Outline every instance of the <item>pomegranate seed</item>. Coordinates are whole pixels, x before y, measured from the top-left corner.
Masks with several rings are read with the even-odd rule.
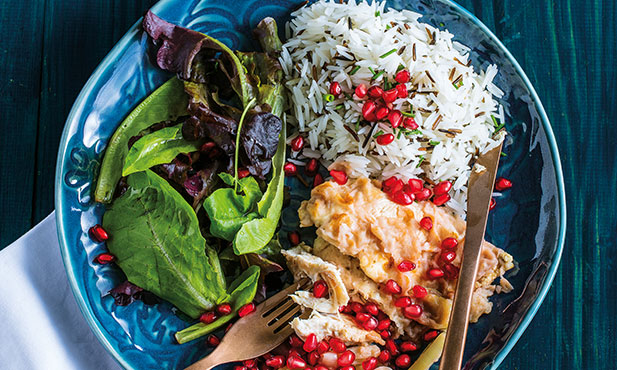
[[[423,312],[423,311],[422,307],[416,304],[411,304],[403,309],[403,314],[406,318],[411,319],[417,318],[421,316]]]
[[[337,362],[338,366],[348,366],[352,364],[354,362],[355,358],[355,353],[349,350],[345,351],[339,355]]]
[[[402,308],[410,306],[412,303],[410,297],[404,296],[396,299],[394,304],[397,308],[398,307]]]
[[[209,151],[217,146],[215,142],[210,141],[205,143],[201,146],[200,151],[204,152],[208,152]]]
[[[347,366],[344,366],[339,368],[338,370],[355,370],[355,367],[351,365]]]
[[[243,361],[243,365],[250,369],[250,368],[254,368],[256,365],[256,361],[254,359],[251,359]]]
[[[403,189],[404,184],[403,181],[393,176],[383,181],[382,186],[382,191],[386,192],[391,194]]]
[[[304,143],[304,138],[300,135],[299,135],[290,142],[292,151],[298,152],[303,149],[305,142]]]
[[[284,356],[278,355],[277,356],[273,356],[272,358],[265,361],[266,365],[273,368],[277,369],[283,367],[285,360]]]
[[[438,336],[439,332],[435,330],[431,330],[424,334],[423,339],[426,341],[430,341],[434,339]]]
[[[447,264],[443,266],[444,271],[447,278],[452,280],[457,278],[459,273],[459,268],[451,264]]]
[[[496,204],[496,200],[493,198],[491,198],[489,209],[489,210],[493,210],[495,208]]]
[[[391,320],[386,318],[381,320],[380,320],[377,327],[378,330],[385,330],[389,328],[391,324]]]
[[[338,312],[341,313],[350,313],[350,310],[347,305],[341,305],[340,307],[339,305]]]
[[[316,335],[314,333],[310,333],[306,338],[303,346],[301,347],[307,352],[311,352],[315,350],[316,350],[318,343]]]
[[[402,70],[395,74],[395,79],[398,83],[403,84],[410,81],[410,72],[407,70]]]
[[[382,145],[387,145],[393,142],[394,138],[394,135],[390,133],[386,134],[383,134],[377,137],[376,140],[377,144]]]
[[[321,364],[329,368],[336,368],[337,364],[338,355],[336,353],[332,352],[326,352],[321,356],[320,363]]]
[[[362,362],[362,366],[363,370],[373,370],[377,367],[378,361],[376,357],[370,357],[370,358]]]
[[[512,186],[512,182],[509,180],[503,177],[499,177],[496,181],[495,185],[495,189],[499,191],[503,191],[511,188]]]
[[[378,360],[383,364],[385,364],[389,362],[391,358],[391,356],[390,352],[386,349],[387,350],[382,350],[378,356]]]
[[[405,368],[409,366],[411,362],[410,356],[406,354],[403,354],[396,358],[395,362],[398,367]]]
[[[288,234],[288,239],[291,245],[293,246],[297,246],[301,241],[300,235],[297,231],[293,231],[289,233]]]
[[[418,125],[413,117],[407,117],[403,119],[403,126],[408,129],[413,130],[418,129],[419,126]]]
[[[376,111],[376,104],[372,101],[367,101],[363,104],[362,109],[362,114],[365,119],[371,121],[371,117],[370,115]],[[369,96],[370,94],[370,88],[369,90]]]
[[[304,343],[296,334],[292,334],[289,338],[289,345],[293,348],[299,348],[303,347]]]
[[[433,191],[436,196],[446,194],[450,191],[452,187],[452,183],[451,182],[446,180],[439,183],[434,187]]]
[[[422,190],[423,188],[423,181],[419,179],[410,179],[408,182],[410,189],[413,193],[415,193]]]
[[[379,312],[377,316],[377,317],[379,320],[383,320],[388,318],[387,314],[383,313],[385,312],[379,311]]]
[[[323,176],[321,174],[317,173],[314,178],[313,183],[313,187],[316,187],[320,185],[324,182]]]
[[[415,285],[412,289],[413,293],[416,298],[421,299],[425,297],[428,293],[426,289],[423,287],[419,285]]]
[[[440,206],[444,204],[450,200],[451,198],[452,197],[448,194],[441,194],[443,195],[436,196],[433,200],[433,202],[436,206]]]
[[[230,323],[225,329],[225,333],[226,333],[232,328],[233,324],[234,323]]]
[[[380,336],[384,339],[389,339],[391,336],[392,335],[390,331],[386,330],[383,330],[379,332]]]
[[[238,168],[238,178],[241,179],[246,177],[250,175],[250,171],[244,168],[240,168],[239,170]]]
[[[388,115],[388,120],[391,124],[393,128],[396,128],[400,126],[402,119],[402,115],[400,111],[398,110],[392,110]]]
[[[238,311],[239,318],[240,317],[244,317],[255,311],[255,304],[252,302],[242,306]]]
[[[449,263],[453,262],[456,258],[456,253],[453,251],[446,251],[441,254],[441,260],[447,263]]]
[[[402,290],[399,284],[394,280],[391,279],[386,282],[384,289],[386,293],[391,294],[400,294]]]
[[[386,340],[386,342],[385,346],[388,351],[391,355],[395,356],[399,354],[399,350],[398,347],[394,341],[395,340],[390,339],[388,340]]]
[[[374,111],[370,113],[369,113],[365,119],[370,122],[375,122],[377,121],[376,112]]]
[[[378,321],[374,316],[370,316],[362,325],[362,326],[365,330],[370,331],[375,330],[378,326],[379,322]]]
[[[307,163],[305,167],[305,173],[309,176],[313,176],[317,174],[319,167],[319,163],[317,159],[313,158],[311,158]]]
[[[364,309],[369,313],[374,316],[378,315],[379,311],[379,310],[378,306],[374,303],[373,302],[369,302],[364,305]]]
[[[284,168],[283,167],[286,176],[293,176],[297,174],[297,166],[294,164],[290,162],[286,162],[288,163],[285,163]]]
[[[365,312],[364,306],[358,302],[351,302],[349,305],[350,310],[356,313],[361,313]]]
[[[375,112],[375,113],[377,120],[381,120],[387,117],[389,113],[389,109],[386,107],[379,107]]]
[[[331,169],[330,174],[336,183],[340,185],[345,185],[347,182],[348,178],[345,172],[344,171],[332,170]]]
[[[433,222],[431,218],[427,216],[428,217],[423,217],[419,222],[421,227],[426,230],[431,230],[433,226]]]
[[[403,99],[408,97],[408,92],[407,88],[404,84],[400,84],[395,86],[396,89],[398,98],[403,98]]]
[[[288,357],[295,357],[302,358],[303,354],[299,352],[301,351],[300,350],[295,348],[292,348],[288,350]]]
[[[358,313],[356,316],[356,321],[360,322],[358,323],[363,323],[368,320],[371,316],[370,314],[366,313]]]
[[[432,268],[427,271],[427,276],[431,279],[435,279],[440,278],[444,276],[444,271],[438,268]]]
[[[249,369],[245,366],[241,365],[236,365],[235,367],[234,365],[234,370],[247,370]]]
[[[327,366],[319,365],[315,367],[314,370],[330,370],[326,367]]]
[[[391,199],[394,203],[399,204],[403,206],[407,206],[413,203],[413,194],[409,194],[403,191],[404,190],[400,190],[390,195],[390,201]]]
[[[407,272],[412,270],[416,268],[416,266],[413,262],[406,260],[404,260],[398,264],[397,269],[401,272]]]
[[[458,244],[458,240],[457,239],[452,237],[447,237],[449,238],[446,238],[442,241],[441,246],[442,249],[454,249],[456,248]]]
[[[322,354],[328,351],[329,347],[329,345],[327,341],[326,340],[322,340],[322,341],[318,343],[317,349],[317,353]]]
[[[376,99],[377,99],[381,97],[383,93],[383,89],[381,87],[377,86],[371,86],[368,90],[368,94],[371,98]]]
[[[308,362],[311,366],[315,366],[318,362],[320,358],[320,354],[316,351],[312,352],[311,352],[308,357]]]
[[[94,262],[104,265],[114,262],[116,259],[115,255],[108,253],[101,253],[95,257]]]
[[[357,86],[355,90],[355,93],[357,97],[362,99],[362,98],[366,97],[367,93],[367,87],[365,84],[361,84]]]
[[[292,370],[303,369],[306,367],[306,363],[302,358],[295,356],[289,356],[287,360],[287,367]]]
[[[232,308],[230,304],[228,303],[222,303],[216,307],[216,311],[219,315],[224,316],[231,314],[232,310]]]
[[[328,294],[328,287],[324,280],[319,280],[314,283],[313,288],[313,295],[317,298],[323,298],[327,296]]]
[[[204,323],[205,324],[210,324],[217,320],[218,319],[218,315],[214,312],[206,312],[199,317],[200,322]]]
[[[332,82],[329,89],[330,93],[336,97],[338,97],[342,92],[342,90],[340,84],[337,82]]]
[[[207,338],[207,344],[211,347],[215,347],[219,345],[220,344],[220,340],[216,335],[212,334],[209,334]]]
[[[417,345],[410,341],[404,341],[406,342],[402,342],[400,346],[402,352],[412,352],[417,350]]]
[[[432,195],[432,191],[431,190],[427,188],[423,188],[423,189],[415,193],[414,194],[415,198],[417,201],[421,201],[429,199]]]
[[[342,353],[346,351],[346,347],[345,343],[341,340],[337,338],[331,338],[329,341],[329,345],[333,352],[338,353]]]
[[[384,91],[382,96],[383,100],[387,103],[391,103],[395,101],[397,99],[398,95],[398,90],[396,89],[389,89],[391,90]]]
[[[89,234],[92,239],[97,242],[103,242],[109,239],[108,233],[103,229],[103,228],[100,224],[96,224],[89,229]]]

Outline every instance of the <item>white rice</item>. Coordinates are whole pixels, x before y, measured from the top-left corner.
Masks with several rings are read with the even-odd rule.
[[[469,64],[469,48],[452,40],[453,34],[418,21],[421,15],[407,10],[386,10],[383,2],[357,2],[350,0],[345,4],[322,0],[292,13],[293,18],[286,26],[287,39],[280,58],[291,98],[291,114],[287,121],[297,129],[290,139],[302,132],[308,139],[308,145],[295,159],[320,158],[325,166],[344,162],[352,177],[366,176],[381,179],[396,176],[405,180],[423,175],[435,182],[450,180],[453,184],[452,200],[447,205],[458,213],[464,215],[466,204],[466,187],[471,169],[469,165],[477,153],[482,153],[494,147],[503,139],[504,135],[493,136],[495,129],[491,115],[503,123],[505,116],[504,108],[493,99],[503,96],[503,92],[492,82],[498,72],[496,65],[489,65],[477,74]],[[405,99],[398,99],[393,107],[407,113],[413,110],[421,134],[400,135],[389,145],[378,145],[372,138],[366,146],[362,145],[370,131],[370,125],[359,125],[357,142],[344,126],[356,131],[356,123],[362,119],[361,111],[364,101],[357,98],[347,99],[343,94],[331,103],[324,100],[331,82],[338,81],[345,93],[353,95],[355,87],[361,84],[383,86],[385,77],[392,82],[400,64],[411,73],[411,80],[406,87],[419,91]],[[393,133],[390,123],[383,121],[373,132]],[[369,69],[386,72],[375,81],[371,81],[372,73]],[[394,48],[400,51],[383,58],[379,57]],[[460,77],[463,84],[457,89],[452,82]],[[455,135],[449,134],[440,130],[455,129]],[[434,131],[432,126],[440,116],[441,120]],[[361,67],[354,75],[349,74],[357,66]],[[429,32],[434,35],[434,42],[430,42]],[[456,69],[451,81],[451,69]],[[433,146],[428,141],[440,142]],[[352,60],[344,60],[336,57],[344,57]],[[350,18],[352,23],[352,29],[348,24]]]

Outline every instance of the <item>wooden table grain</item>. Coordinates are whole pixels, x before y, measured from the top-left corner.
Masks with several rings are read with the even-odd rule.
[[[563,162],[568,204],[568,227],[566,245],[561,266],[548,296],[528,329],[502,365],[501,369],[617,369],[617,271],[614,255],[617,251],[617,93],[617,6],[614,0],[462,0],[458,2],[475,14],[503,41],[525,70],[544,104],[553,126]],[[156,1],[146,0],[0,0],[0,186],[0,248],[9,244],[54,209],[53,189],[56,154],[65,119],[76,96],[93,70],[120,37]]]

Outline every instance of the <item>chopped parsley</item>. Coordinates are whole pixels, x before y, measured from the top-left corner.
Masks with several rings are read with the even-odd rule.
[[[419,168],[423,162],[424,160],[424,155],[420,155],[418,164],[417,164],[416,168]]]
[[[334,109],[337,110],[341,109],[345,106],[342,104],[337,105]]]
[[[385,73],[385,71],[381,70],[383,71],[380,71],[376,73],[372,76],[371,80],[375,80],[377,79]]]
[[[407,117],[411,117],[414,118],[415,116],[415,114],[411,112],[401,112],[402,115]]]
[[[352,75],[356,74],[359,70],[362,67],[358,66],[355,66],[351,71],[349,74]]]
[[[375,74],[376,73],[372,67],[368,67],[369,70],[374,76]]]
[[[494,127],[498,127],[499,125],[499,124],[496,118],[494,118],[496,117],[492,115],[490,116],[493,122]]]
[[[398,66],[396,71],[397,73],[402,70],[406,68],[405,67],[403,64],[399,64],[399,66]]]
[[[441,142],[432,140],[428,142],[430,143],[429,144],[433,146],[435,146],[439,144]]]
[[[384,131],[380,130],[375,134],[374,133],[373,138],[376,138],[384,134]]]
[[[380,11],[376,11],[375,13],[375,17],[379,17],[381,15]]]
[[[379,56],[379,58],[383,59],[396,52],[397,50],[398,49],[394,48],[389,51]]]

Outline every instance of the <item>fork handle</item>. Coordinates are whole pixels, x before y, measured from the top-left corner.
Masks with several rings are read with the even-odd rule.
[[[215,367],[219,365],[224,363],[229,362],[220,358],[219,353],[217,353],[217,347],[215,350],[205,357],[186,368],[183,370],[210,370]]]

